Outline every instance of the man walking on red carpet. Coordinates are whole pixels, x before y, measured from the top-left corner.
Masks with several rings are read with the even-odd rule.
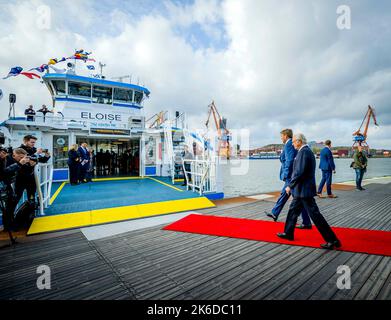
[[[314,198],[317,194],[315,178],[315,172],[316,162],[314,154],[306,143],[308,143],[304,135],[300,133],[293,135],[293,143],[294,147],[298,152],[293,164],[293,169],[291,181],[286,188],[286,194],[292,193],[293,197],[289,210],[285,226],[284,233],[277,233],[277,237],[293,241],[294,239],[294,232],[298,217],[304,208],[308,213],[311,219],[326,242],[320,246],[326,249],[332,249],[340,247],[341,243],[336,236],[320,212]]]
[[[293,167],[293,163],[295,158],[297,154],[297,150],[293,147],[292,143],[292,139],[293,133],[291,129],[285,129],[280,132],[282,142],[284,143],[284,147],[282,152],[280,156],[281,167],[280,172],[280,178],[284,183],[281,193],[276,203],[271,212],[265,211],[266,215],[271,218],[276,222],[283,208],[291,195],[285,192],[286,187],[290,184]],[[296,227],[302,229],[312,229],[311,221],[307,212],[303,208],[302,217],[302,224]]]

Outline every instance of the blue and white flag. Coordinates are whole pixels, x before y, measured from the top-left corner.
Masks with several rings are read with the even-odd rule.
[[[5,77],[2,79],[6,79],[10,77],[18,76],[23,70],[23,68],[21,67],[16,66],[16,67],[11,68],[11,69],[6,77]]]
[[[29,71],[35,70],[42,73],[46,70],[48,70],[48,65],[46,64],[44,64],[40,66],[35,68],[30,69]]]
[[[93,65],[87,65],[87,68],[90,70],[95,70],[95,66]]]

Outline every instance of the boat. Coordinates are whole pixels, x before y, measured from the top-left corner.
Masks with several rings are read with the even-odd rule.
[[[37,182],[42,217],[36,218],[29,232],[31,234],[66,229],[81,225],[85,226],[103,223],[196,209],[215,205],[208,200],[224,198],[218,160],[213,155],[215,148],[210,141],[207,149],[205,139],[188,128],[185,113],[176,110],[161,112],[165,116],[157,121],[156,115],[146,119],[145,102],[151,93],[147,87],[132,83],[110,80],[103,76],[86,76],[77,74],[73,64],[68,63],[65,72],[51,72],[49,68],[41,80],[51,94],[52,104],[49,108],[53,111],[44,115],[38,113],[33,117],[15,115],[15,106],[11,103],[9,116],[4,122],[0,122],[0,135],[4,137],[4,145],[13,148],[19,147],[25,135],[32,135],[38,138],[37,145],[51,152],[50,168],[43,170],[46,175],[42,183]],[[68,183],[69,173],[67,162],[70,145],[84,143],[95,152],[95,159],[101,151],[109,156],[109,167],[100,172],[98,163],[95,168],[93,183],[88,186],[79,186],[73,187]],[[184,166],[180,155],[186,145],[196,153],[191,168],[192,178],[185,187],[181,185],[186,178]],[[128,161],[125,167],[129,169],[124,171],[122,165],[125,153]],[[55,222],[43,222],[42,218],[52,218]],[[47,224],[53,225],[55,229],[45,230]],[[66,221],[61,221],[59,217],[64,215],[68,216]],[[104,217],[99,215],[102,210],[108,210]],[[73,200],[81,204],[77,206],[73,205]]]

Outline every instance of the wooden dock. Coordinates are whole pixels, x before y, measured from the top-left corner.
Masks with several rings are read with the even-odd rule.
[[[164,231],[161,225],[88,242],[80,230],[28,238],[26,242],[10,247],[0,249],[0,299],[220,299],[326,299],[391,300],[391,257],[319,249],[220,237]],[[376,230],[391,230],[391,184],[369,184],[365,192],[337,190],[338,199],[317,199],[321,211],[331,225]],[[269,201],[243,201],[220,203],[217,207],[200,211],[201,213],[254,219],[265,219],[264,210],[272,208],[273,203]],[[40,264],[51,267],[51,290],[37,290],[36,283],[38,276],[36,270]],[[351,290],[339,290],[336,285],[338,275],[336,271],[341,264],[351,267]],[[286,208],[280,220],[285,221]]]

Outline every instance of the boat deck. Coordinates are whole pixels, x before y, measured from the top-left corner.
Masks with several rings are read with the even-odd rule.
[[[321,249],[169,231],[161,230],[167,223],[89,241],[81,230],[29,237],[16,246],[0,249],[0,299],[348,299],[391,299],[391,257],[339,251],[327,251]],[[391,184],[369,184],[365,192],[337,190],[338,199],[321,199],[317,201],[322,212],[331,225],[376,230],[391,230]],[[273,208],[273,201],[254,199],[220,201],[216,207],[197,211],[199,213],[255,219],[265,219],[264,210]],[[50,266],[52,278],[52,290],[37,290],[36,285],[37,276],[36,267],[42,264]],[[336,271],[341,264],[351,267],[351,290],[339,290],[336,285],[338,275]],[[286,208],[280,220],[285,220]]]

